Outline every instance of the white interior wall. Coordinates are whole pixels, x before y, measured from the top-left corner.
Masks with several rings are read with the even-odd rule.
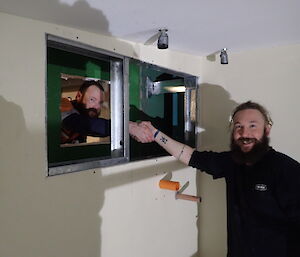
[[[52,177],[46,177],[47,162],[45,119],[46,115],[45,89],[46,73],[46,54],[45,33],[51,34],[79,41],[93,46],[131,56],[175,70],[195,74],[199,67],[199,59],[183,54],[167,51],[160,56],[155,49],[147,49],[114,39],[55,25],[0,13],[0,115],[2,119],[0,126],[1,143],[0,148],[0,228],[0,256],[11,257],[120,257],[151,257],[155,256],[190,257],[197,253],[197,203],[174,199],[176,193],[159,189],[158,182],[170,171],[173,180],[177,180],[182,184],[189,179],[190,185],[186,192],[192,194],[196,193],[194,170],[183,166],[172,157],[165,157],[102,169],[96,169]],[[187,66],[183,65],[192,62]]]

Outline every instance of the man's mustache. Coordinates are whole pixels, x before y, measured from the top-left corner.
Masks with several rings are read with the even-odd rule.
[[[247,143],[245,144],[252,143],[257,143],[258,141],[256,138],[242,137],[236,140],[239,142],[244,144]]]

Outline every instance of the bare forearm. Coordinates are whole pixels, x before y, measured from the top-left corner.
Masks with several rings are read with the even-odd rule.
[[[150,134],[151,139],[157,143],[169,153],[182,162],[187,165],[188,165],[192,154],[194,151],[194,149],[187,145],[181,143],[173,139],[162,132],[156,129],[151,123],[152,122],[144,121],[139,124],[139,126],[144,128],[148,130],[147,134]]]
[[[191,156],[194,151],[194,149],[187,145],[181,143],[171,138],[160,131],[157,131],[153,134],[155,135],[155,139],[154,140],[169,153],[182,162],[187,165],[189,163]]]

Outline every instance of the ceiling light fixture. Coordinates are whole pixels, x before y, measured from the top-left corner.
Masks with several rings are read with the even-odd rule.
[[[228,64],[228,61],[227,48],[223,48],[221,51],[220,56],[220,60],[221,64]]]
[[[167,49],[168,47],[168,35],[167,33],[168,29],[159,29],[160,34],[159,35],[158,39],[157,44],[158,49]]]

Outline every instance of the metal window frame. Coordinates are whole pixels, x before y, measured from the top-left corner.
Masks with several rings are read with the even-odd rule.
[[[111,158],[84,159],[75,161],[55,164],[49,164],[47,159],[47,176],[51,176],[70,173],[115,165],[128,162],[130,157],[129,140],[129,130],[128,126],[129,122],[129,62],[134,59],[124,56],[86,44],[76,41],[60,37],[50,34],[46,34],[46,48],[49,46],[87,56],[110,62],[111,81],[113,81],[111,91],[111,106]],[[195,145],[197,146],[197,135],[195,132],[195,123],[191,123],[191,91],[198,91],[198,77],[165,68],[155,65],[138,61],[149,67],[183,77],[186,90],[185,94],[184,121],[185,119],[184,130],[186,143],[190,141],[190,135],[194,134]],[[46,100],[47,98],[47,78],[46,76],[45,88]],[[46,112],[45,129],[47,134],[47,114]],[[47,142],[47,135],[46,138],[46,152],[48,151]],[[196,101],[196,118],[198,110]],[[47,101],[46,104],[45,108],[47,111]],[[122,75],[117,75],[121,72]],[[94,54],[89,55],[90,52]],[[47,61],[45,66],[47,67]]]
[[[99,48],[68,39],[63,38],[49,34],[46,34],[46,47],[50,46],[59,49],[81,54],[110,62],[111,86],[111,149],[111,154],[110,158],[85,159],[71,162],[52,164],[50,166],[47,159],[47,175],[51,176],[86,170],[103,167],[124,163],[129,161],[129,136],[128,132],[129,116],[129,106],[128,102],[129,92],[128,78],[129,62],[128,58]],[[47,81],[45,91],[47,100]],[[46,114],[46,133],[47,131],[47,112]],[[47,142],[47,135],[46,138],[46,151],[48,151]],[[46,103],[46,111],[47,109],[47,101]]]
[[[196,131],[196,127],[197,117],[199,117],[199,106],[198,99],[192,99],[192,91],[194,91],[196,98],[199,93],[199,84],[200,82],[199,77],[195,76],[182,72],[172,70],[156,65],[136,60],[147,68],[172,74],[179,77],[183,77],[183,83],[185,88],[184,103],[184,139],[187,144],[193,143],[197,149],[198,147],[198,140]],[[181,79],[176,79],[172,81],[153,82],[154,86],[162,89],[158,89],[159,93],[164,93],[163,86],[167,85],[172,84],[178,85],[182,83]],[[195,100],[195,112],[196,120],[193,122],[191,118],[192,108],[191,102]],[[141,93],[143,97],[147,98],[149,88],[145,87]],[[147,85],[147,81],[143,81],[146,85]],[[142,74],[139,75],[142,77]]]

